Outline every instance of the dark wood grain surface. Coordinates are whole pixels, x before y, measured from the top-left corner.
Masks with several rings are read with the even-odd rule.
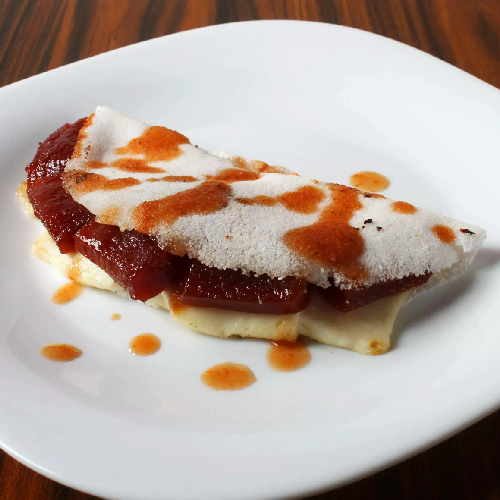
[[[500,0],[0,0],[0,87],[50,69],[139,41],[197,27],[239,21],[263,19],[299,19],[351,26],[389,37],[428,52],[500,88]],[[500,500],[500,411],[454,437],[424,453],[378,474],[338,490],[313,497],[317,500],[445,500]],[[95,498],[60,485],[35,473],[0,451],[0,500],[88,500]]]

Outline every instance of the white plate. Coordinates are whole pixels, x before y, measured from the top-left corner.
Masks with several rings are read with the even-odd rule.
[[[60,482],[104,497],[139,500],[174,499],[234,500],[280,498],[337,486],[376,470],[432,444],[497,407],[500,402],[498,299],[500,293],[498,200],[500,147],[500,93],[486,84],[422,52],[372,34],[336,26],[298,22],[253,22],[200,29],[141,43],[58,69],[0,90],[1,245],[0,440],[2,448],[26,465]],[[62,124],[88,114],[102,103],[145,121],[178,129],[204,148],[222,150],[286,166],[313,177],[346,183],[351,173],[367,169],[385,173],[393,183],[386,194],[487,228],[490,236],[469,273],[457,282],[411,303],[398,318],[396,348],[385,356],[369,357],[317,344],[311,346],[313,361],[303,370],[286,374],[272,371],[265,362],[266,342],[216,339],[190,332],[172,322],[167,313],[91,289],[66,307],[50,303],[51,292],[64,280],[50,266],[35,259],[29,249],[41,230],[18,207],[13,193],[40,141]],[[215,392],[200,384],[199,375],[208,367],[223,360],[249,364],[259,380],[252,388],[238,392]],[[66,342],[82,347],[85,356],[67,365],[42,360],[38,348],[50,342]],[[129,338],[144,331],[159,334],[164,348],[150,358],[133,358],[126,350]],[[111,313],[122,313],[122,321],[110,322]]]

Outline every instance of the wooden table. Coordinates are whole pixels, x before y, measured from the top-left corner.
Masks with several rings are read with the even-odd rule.
[[[465,70],[493,85],[500,87],[500,0],[148,0],[0,0],[0,86],[109,50],[163,35],[213,24],[260,19],[295,19],[318,21],[355,27],[389,37],[425,51]],[[454,437],[424,453],[378,474],[341,489],[314,497],[318,500],[404,500],[409,499],[500,500],[500,413],[497,412]],[[60,485],[33,472],[0,451],[0,500],[88,500],[95,498]]]

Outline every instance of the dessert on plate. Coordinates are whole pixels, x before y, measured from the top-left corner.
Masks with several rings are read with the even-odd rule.
[[[17,191],[27,211],[32,209],[47,231],[33,246],[34,255],[54,265],[60,273],[82,284],[110,290],[153,307],[168,309],[173,319],[195,331],[221,337],[238,336],[293,341],[300,334],[327,344],[351,349],[364,354],[381,354],[389,349],[393,323],[401,307],[413,297],[459,277],[474,258],[486,235],[483,229],[397,201],[338,184],[319,182],[262,162],[211,154],[192,144],[186,136],[164,127],[151,126],[101,106],[89,117],[61,127],[42,143],[27,170],[27,183]]]

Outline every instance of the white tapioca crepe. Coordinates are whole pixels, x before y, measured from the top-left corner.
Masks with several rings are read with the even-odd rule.
[[[238,158],[225,158],[213,155],[193,145],[183,135],[163,127],[153,127],[104,107],[98,107],[81,131],[73,157],[67,164],[63,178],[65,188],[75,200],[97,216],[97,221],[117,225],[123,230],[134,229],[155,237],[162,248],[177,254],[186,254],[210,267],[239,269],[246,273],[267,274],[272,277],[298,276],[322,287],[329,287],[329,279],[343,289],[432,272],[432,278],[418,290],[424,290],[458,277],[473,259],[485,237],[485,231],[478,227],[399,202],[344,186],[319,182],[261,162],[248,162]]]

